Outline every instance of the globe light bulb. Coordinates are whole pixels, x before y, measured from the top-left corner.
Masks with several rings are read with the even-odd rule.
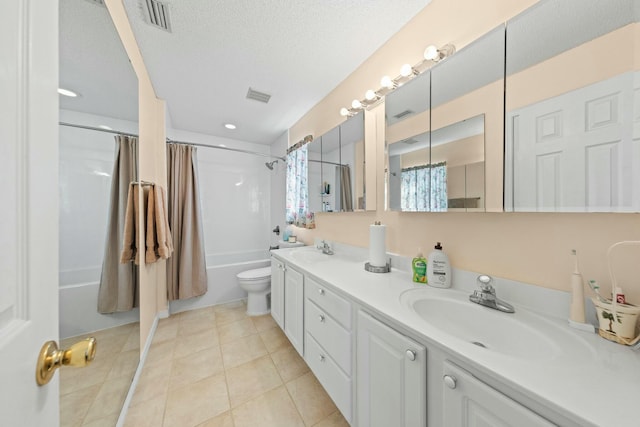
[[[380,85],[386,88],[391,89],[394,87],[394,83],[393,82],[389,76],[384,76],[381,80]]]
[[[367,101],[371,101],[375,100],[377,96],[376,95],[374,91],[370,89],[371,90],[367,90],[367,91],[365,94],[365,98]]]
[[[353,109],[360,109],[362,106],[361,102],[359,100],[355,99],[354,98],[351,105]]]
[[[406,77],[411,76],[409,75],[413,74],[413,69],[411,65],[409,64],[404,64],[401,68],[400,72],[401,76]]]
[[[343,108],[340,109],[340,115],[343,116],[348,116],[349,114],[349,113],[348,109],[343,107]]]
[[[439,53],[437,47],[434,45],[430,45],[425,49],[424,53],[424,57],[426,60],[435,61],[439,58]]]

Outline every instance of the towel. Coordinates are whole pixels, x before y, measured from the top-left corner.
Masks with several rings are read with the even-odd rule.
[[[124,221],[123,243],[123,247],[121,252],[120,263],[126,263],[135,260],[135,263],[138,264],[137,244],[139,232],[136,221],[138,216],[138,203],[139,187],[132,182],[129,187],[128,194],[127,203]]]
[[[156,230],[157,225],[155,219],[155,187],[160,187],[154,185],[153,188],[147,188],[144,193],[146,196],[146,250],[145,263],[149,264],[158,261],[157,249]]]
[[[164,259],[168,258],[172,255],[174,248],[170,229],[169,228],[167,204],[166,203],[166,192],[161,186],[157,185],[154,187],[155,213],[155,226],[157,246],[156,248],[158,256]]]

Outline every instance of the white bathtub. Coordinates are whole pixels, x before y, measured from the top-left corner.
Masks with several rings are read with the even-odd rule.
[[[137,308],[129,312],[109,314],[101,314],[97,312],[97,303],[99,284],[100,270],[93,269],[79,270],[71,272],[60,272],[59,306],[59,326],[61,339],[135,322],[139,321],[139,309]]]

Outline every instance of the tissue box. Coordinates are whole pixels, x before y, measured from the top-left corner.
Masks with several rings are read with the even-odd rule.
[[[595,306],[599,323],[599,334],[603,337],[610,340],[629,345],[639,337],[637,325],[638,317],[640,313],[640,307],[629,304],[616,304],[615,320],[611,303],[606,303],[601,301],[596,298],[591,298]]]

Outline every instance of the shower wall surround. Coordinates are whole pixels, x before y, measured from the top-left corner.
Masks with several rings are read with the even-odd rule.
[[[98,289],[104,252],[108,209],[115,152],[115,142],[113,134],[90,130],[59,126],[59,153],[60,157],[59,180],[60,225],[59,242],[60,330],[61,339],[92,331],[138,321],[138,308],[128,313],[118,313],[107,316],[101,315],[96,311]],[[137,123],[67,110],[60,110],[60,121],[96,127],[105,126],[127,132],[138,133]]]

